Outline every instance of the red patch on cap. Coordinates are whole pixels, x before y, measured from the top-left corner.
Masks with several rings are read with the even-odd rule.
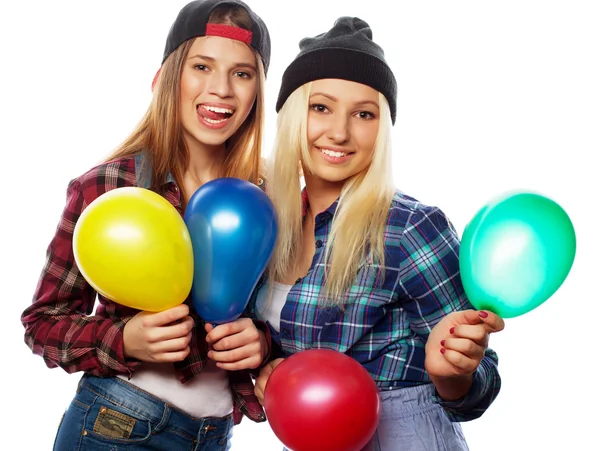
[[[250,46],[252,39],[252,32],[239,27],[228,25],[222,24],[218,24],[208,23],[206,29],[206,36],[217,36],[237,40],[245,43]]]

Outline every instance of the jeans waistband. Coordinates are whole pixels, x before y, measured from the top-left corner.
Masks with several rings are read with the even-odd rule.
[[[103,378],[86,374],[81,379],[77,389],[78,393],[85,389],[136,413],[156,425],[160,425],[195,437],[201,428],[207,428],[217,434],[227,433],[234,423],[232,414],[222,417],[216,417],[196,418],[191,416],[174,406],[160,399],[128,382],[116,377]]]

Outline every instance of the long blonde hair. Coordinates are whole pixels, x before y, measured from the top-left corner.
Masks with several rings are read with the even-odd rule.
[[[190,39],[182,44],[168,56],[162,66],[156,82],[151,103],[143,118],[130,135],[105,161],[131,156],[145,151],[150,152],[150,159],[152,179],[150,188],[158,192],[170,172],[179,186],[182,184],[183,175],[189,162],[189,151],[183,138],[180,110],[180,87],[183,68],[194,39]],[[265,70],[260,55],[253,50],[258,70],[257,91],[255,102],[251,111],[245,121],[226,143],[228,154],[219,175],[221,177],[233,177],[258,183],[260,179],[265,177],[261,157],[261,151],[263,138]],[[225,5],[214,8],[208,23],[228,24],[251,30],[251,21],[245,9],[239,6]]]
[[[384,265],[384,231],[395,190],[391,168],[391,120],[388,102],[383,95],[379,93],[380,122],[372,160],[366,169],[346,181],[342,190],[325,251],[326,282],[319,301],[324,305],[344,305],[348,292],[356,277],[361,262],[365,260],[380,267]],[[279,234],[275,250],[269,266],[269,278],[271,282],[284,279],[294,268],[303,241],[301,187],[299,173],[299,162],[303,162],[310,171],[311,164],[307,134],[307,120],[311,83],[307,83],[292,93],[279,112],[273,156],[269,165],[267,191],[276,208],[279,224]]]

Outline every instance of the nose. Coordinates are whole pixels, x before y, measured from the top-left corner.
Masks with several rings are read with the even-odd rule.
[[[350,137],[349,122],[349,118],[344,114],[333,114],[333,115],[328,132],[328,138],[339,145],[348,141]]]
[[[231,81],[228,73],[221,71],[216,71],[211,75],[208,87],[208,92],[217,96],[221,98],[227,98],[232,96],[232,90]]]

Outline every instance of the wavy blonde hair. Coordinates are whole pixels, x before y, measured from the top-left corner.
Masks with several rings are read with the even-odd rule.
[[[190,39],[182,44],[167,57],[156,80],[152,101],[144,116],[135,129],[116,150],[104,160],[107,161],[130,156],[146,151],[151,153],[151,189],[158,191],[171,172],[178,185],[182,186],[182,179],[189,162],[189,152],[183,137],[180,109],[180,87],[183,68],[194,39]],[[228,153],[220,172],[219,177],[233,177],[249,181],[256,184],[261,183],[260,179],[265,177],[261,153],[263,138],[265,70],[260,55],[253,49],[258,70],[257,91],[255,102],[247,118],[237,131],[230,137],[226,144]],[[239,6],[225,5],[214,9],[209,19],[209,23],[234,25],[248,30],[252,29],[250,17],[245,9]]]
[[[380,92],[379,97],[380,120],[372,161],[364,170],[347,180],[342,190],[325,251],[326,282],[319,301],[323,305],[343,305],[347,299],[349,290],[355,279],[361,262],[366,259],[378,266],[383,266],[385,258],[384,251],[384,231],[395,190],[391,168],[391,120],[388,102]],[[269,182],[267,191],[275,206],[278,215],[279,233],[274,253],[269,265],[268,274],[271,282],[284,279],[292,271],[303,242],[302,225],[303,221],[299,161],[310,171],[311,161],[307,136],[307,121],[311,83],[307,83],[292,93],[280,111],[277,120],[277,132],[268,172]]]

